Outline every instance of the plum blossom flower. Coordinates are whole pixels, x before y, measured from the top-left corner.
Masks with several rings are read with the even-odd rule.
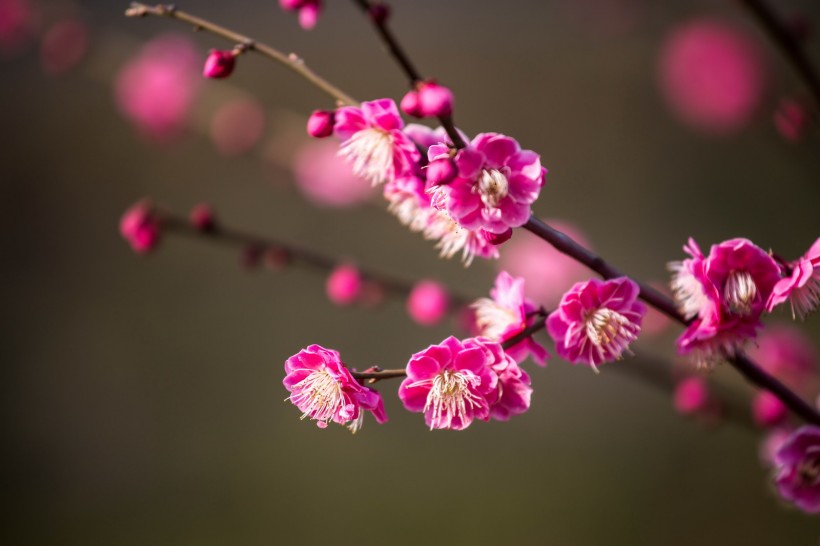
[[[518,335],[535,322],[538,306],[526,297],[524,292],[525,280],[519,277],[513,277],[504,270],[497,275],[494,287],[490,292],[491,298],[480,298],[471,307],[475,309],[476,321],[481,336],[502,343]],[[536,342],[531,335],[504,350],[519,363],[530,354],[538,365],[544,366],[549,355],[542,345]]]
[[[820,513],[820,427],[809,425],[800,428],[791,435],[780,447],[775,454],[775,461],[777,468],[775,483],[781,497],[793,503],[800,509],[806,512],[813,513]]]
[[[123,215],[120,222],[120,234],[131,246],[134,251],[139,254],[146,254],[152,251],[159,243],[162,235],[161,220],[150,201],[146,199],[131,206]]]
[[[557,310],[551,313],[547,321],[547,330],[555,342],[557,354],[571,362],[588,364],[597,372],[597,365],[620,358],[639,334],[642,318],[646,311],[645,306],[637,300],[640,290],[635,282],[625,277],[604,281],[595,279],[576,284],[563,297]]]
[[[499,344],[480,337],[465,341],[465,345],[472,344],[483,348],[490,362],[489,366],[498,378],[498,383],[495,398],[488,398],[490,405],[490,418],[501,421],[507,421],[511,417],[526,412],[530,407],[532,391],[530,377],[525,371],[521,369],[515,359],[510,355],[509,350],[504,349],[500,344]]]
[[[310,30],[315,27],[322,9],[321,0],[280,0],[279,2],[282,9],[286,11],[297,11],[299,24],[305,30]]]
[[[402,130],[404,123],[394,102],[388,98],[362,103],[361,107],[341,107],[336,111],[334,133],[343,140],[338,153],[351,163],[355,173],[368,180],[374,185],[413,173],[421,156],[415,144]]]
[[[501,364],[494,359],[502,358],[503,352],[494,352],[475,338],[468,338],[462,342],[452,336],[439,343],[413,355],[407,366],[407,377],[399,387],[399,397],[408,411],[424,413],[426,423],[431,429],[446,429],[461,430],[469,426],[474,419],[488,420],[490,416],[490,404],[498,399],[498,376],[491,366]]]
[[[760,325],[760,318],[773,287],[779,278],[779,270],[773,259],[764,251],[746,239],[737,238],[712,246],[709,256],[705,257],[694,240],[690,239],[684,249],[692,258],[678,262],[670,262],[669,269],[673,271],[672,288],[679,308],[684,317],[694,320],[679,338],[677,344],[679,354],[691,355],[700,366],[711,366],[728,356],[735,354],[745,340],[755,337]]]
[[[786,275],[775,284],[767,302],[766,309],[770,312],[777,306],[786,301],[790,302],[793,317],[798,317],[802,320],[820,306],[820,238],[818,238],[804,255],[789,264],[784,268]]]
[[[529,150],[522,150],[515,139],[497,133],[481,133],[474,138],[469,146],[459,151],[454,158],[459,173],[452,182],[439,188],[447,211],[456,222],[466,229],[472,230],[483,229],[493,233],[502,233],[513,227],[518,227],[526,223],[531,213],[531,204],[536,200],[543,185],[546,171],[541,165],[539,155]],[[429,147],[428,158],[430,162],[449,157],[451,149],[445,143]]]
[[[342,361],[338,352],[313,344],[287,359],[285,363],[286,376],[283,381],[285,388],[291,393],[288,398],[303,414],[302,419],[308,417],[317,421],[317,426],[324,429],[330,421],[347,426],[354,434],[361,428],[365,411],[370,411],[378,423],[385,423],[387,419],[381,396],[378,392],[362,385],[355,379]]]

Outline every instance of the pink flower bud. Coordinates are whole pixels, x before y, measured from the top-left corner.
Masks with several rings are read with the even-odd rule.
[[[419,118],[423,117],[420,105],[419,94],[416,90],[410,90],[405,94],[400,103],[401,110],[408,115]]]
[[[453,160],[447,156],[443,158],[434,160],[428,164],[426,171],[426,178],[429,183],[435,185],[446,185],[452,182],[458,174],[458,170]]]
[[[209,205],[203,203],[193,207],[189,215],[189,220],[192,226],[199,231],[207,233],[213,231],[215,227],[215,220],[213,211]]]
[[[498,234],[494,233],[481,229],[480,232],[487,242],[495,246],[501,245],[507,241],[512,238],[513,234],[512,228],[508,228],[505,232]]]
[[[440,284],[434,281],[429,280],[425,280],[417,283],[413,288],[407,300],[407,311],[411,318],[416,322],[424,326],[431,326],[437,324],[446,314],[449,308],[450,300],[447,290]]]
[[[321,10],[320,1],[317,0],[305,2],[299,10],[298,19],[300,26],[305,30],[311,30],[317,23]]]
[[[428,82],[423,84],[419,89],[418,94],[419,109],[424,117],[437,117],[448,116],[452,114],[454,98],[450,89],[435,82]]]
[[[767,391],[761,391],[754,398],[752,404],[752,412],[756,424],[761,427],[771,427],[779,424],[788,416],[788,411],[784,404],[773,394]]]
[[[289,11],[293,11],[298,9],[302,7],[306,2],[306,0],[279,0],[280,7],[284,10]]]
[[[327,280],[326,285],[326,292],[329,299],[334,303],[338,305],[349,305],[356,301],[362,291],[363,283],[359,270],[353,266],[349,265],[342,265],[333,270]]]
[[[390,7],[386,4],[382,3],[378,3],[371,6],[369,12],[371,19],[376,23],[380,25],[384,24],[388,19],[390,15]]]
[[[206,59],[203,70],[203,75],[208,78],[220,79],[227,78],[234,70],[236,54],[232,51],[218,50],[211,50]]]
[[[674,393],[674,405],[676,410],[683,415],[692,415],[703,411],[708,408],[710,398],[707,384],[703,378],[695,376],[687,378],[677,384]]]
[[[144,200],[135,204],[126,211],[120,220],[120,232],[122,236],[131,246],[134,251],[139,254],[146,254],[152,251],[160,241],[161,235],[161,227],[159,218],[148,200]]]
[[[277,271],[285,268],[290,262],[291,258],[290,254],[286,249],[278,247],[272,247],[265,250],[263,258],[263,262],[267,268],[273,271]]]
[[[324,138],[333,134],[335,115],[334,111],[322,110],[315,110],[308,119],[307,126],[307,131],[309,135],[315,138]]]

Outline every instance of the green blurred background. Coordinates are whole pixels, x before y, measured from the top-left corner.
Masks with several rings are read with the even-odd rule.
[[[433,277],[476,297],[486,295],[495,273],[492,265],[439,261],[431,244],[406,230],[378,207],[319,211],[292,189],[291,175],[263,144],[240,158],[222,157],[196,125],[183,137],[162,146],[140,137],[117,110],[111,83],[118,68],[149,38],[186,28],[167,19],[125,20],[125,2],[89,1],[45,4],[89,23],[89,54],[74,71],[56,79],[43,73],[35,45],[0,64],[0,150],[3,330],[2,339],[6,511],[5,544],[553,544],[564,545],[817,544],[818,521],[779,504],[758,458],[759,433],[732,424],[709,428],[676,415],[668,395],[607,368],[598,376],[555,359],[546,370],[533,370],[533,408],[508,423],[479,423],[461,433],[427,431],[420,416],[403,411],[390,381],[380,384],[391,420],[386,427],[369,421],[355,438],[341,427],[318,428],[300,420],[281,383],[283,360],[311,342],[335,348],[354,366],[402,367],[410,354],[450,334],[452,325],[424,329],[407,319],[402,302],[392,300],[379,310],[336,308],[325,299],[322,276],[299,269],[248,272],[239,266],[236,253],[201,242],[168,238],[154,256],[136,257],[118,235],[118,220],[126,206],[146,195],[183,214],[196,202],[210,201],[227,224],[305,244],[407,278]],[[466,132],[501,131],[540,153],[550,173],[535,212],[579,224],[600,252],[637,278],[665,279],[665,262],[682,257],[680,247],[691,234],[704,245],[742,235],[789,258],[801,255],[819,233],[820,157],[816,130],[796,145],[780,138],[770,121],[776,102],[801,86],[782,59],[733,1],[395,1],[393,26],[423,73],[438,77],[457,94],[457,122]],[[656,86],[659,47],[674,26],[698,17],[713,17],[744,29],[758,41],[768,68],[767,92],[756,116],[741,132],[722,137],[704,135],[683,125],[669,112]],[[358,98],[401,97],[406,83],[352,3],[331,0],[316,29],[306,33],[272,1],[189,1],[178,6],[299,54],[316,70]],[[302,122],[312,109],[333,106],[324,96],[290,73],[255,56],[246,56],[230,81],[206,81],[195,114],[204,120],[223,95],[245,90],[270,111],[266,136]],[[673,358],[674,329],[664,339],[639,345],[635,352]],[[709,378],[747,395],[752,392],[725,366]],[[816,1],[778,2],[784,13],[801,11],[820,22]],[[201,50],[230,45],[205,35],[196,35]],[[816,38],[807,44],[817,66],[820,54]],[[816,317],[803,327],[817,339]]]

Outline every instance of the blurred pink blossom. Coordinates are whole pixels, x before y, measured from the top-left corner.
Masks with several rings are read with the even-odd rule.
[[[676,116],[689,126],[711,134],[727,134],[738,131],[749,122],[759,105],[764,94],[766,82],[766,67],[755,43],[740,30],[726,23],[707,19],[697,19],[677,27],[667,38],[661,50],[659,60],[659,85],[664,98]]]
[[[88,50],[89,40],[89,32],[85,23],[77,19],[64,19],[54,24],[47,30],[42,39],[40,52],[42,65],[47,74],[56,76],[67,72],[74,68],[85,56]]]
[[[428,280],[423,280],[415,284],[407,300],[407,311],[411,318],[416,322],[424,326],[431,326],[439,323],[446,314],[449,308],[450,302],[449,294],[445,287],[436,281]]]
[[[218,152],[226,156],[236,156],[250,151],[259,141],[263,134],[265,126],[265,113],[261,105],[253,99],[237,99],[221,105],[213,115],[210,125],[210,136]]]
[[[555,307],[565,292],[575,283],[587,278],[589,274],[584,266],[556,250],[552,246],[530,233],[523,230],[516,230],[511,240],[505,243],[498,264],[498,269],[507,271],[514,276],[523,277],[526,282],[528,296],[536,302],[550,308]],[[585,247],[591,248],[585,235],[573,225],[559,220],[546,220],[547,223],[566,234]]]
[[[817,352],[810,338],[800,329],[793,326],[779,325],[774,325],[763,331],[756,344],[750,347],[748,351],[750,357],[768,372],[793,387],[806,387],[809,379],[817,372],[818,358]]]
[[[159,244],[162,233],[160,219],[149,200],[144,199],[131,206],[122,216],[120,222],[120,234],[130,245],[133,251],[139,254],[146,254],[150,252]]]
[[[335,142],[327,140],[311,140],[305,142],[293,156],[293,170],[298,189],[310,200],[319,206],[336,207],[348,207],[360,204],[368,200],[374,193],[373,186],[366,180],[354,174],[349,164],[337,154],[338,146]]]
[[[34,3],[29,0],[0,0],[0,58],[10,58],[21,52],[32,40],[39,22],[39,13]]]
[[[708,385],[705,379],[699,376],[691,376],[680,381],[675,387],[673,400],[676,411],[683,415],[689,416],[703,411],[708,408],[711,399]]]
[[[178,135],[185,125],[192,104],[196,97],[200,80],[198,54],[189,38],[176,35],[164,35],[148,43],[122,67],[116,78],[115,87],[115,98],[122,113],[144,134],[158,140],[167,140]]]
[[[329,299],[334,303],[338,305],[349,305],[355,302],[362,293],[364,283],[361,275],[358,269],[351,265],[342,265],[335,268],[328,277],[326,284],[326,293]]]
[[[761,427],[771,427],[782,423],[788,416],[788,410],[781,400],[769,391],[761,391],[756,394],[752,401],[752,413],[755,423]]]

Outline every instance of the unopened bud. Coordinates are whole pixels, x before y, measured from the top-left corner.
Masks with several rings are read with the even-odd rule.
[[[307,131],[309,135],[315,138],[324,138],[332,135],[335,121],[335,114],[333,111],[323,110],[316,110],[310,116],[307,123]]]
[[[234,71],[236,55],[235,51],[215,50],[211,50],[205,62],[203,70],[203,75],[208,78],[220,79],[227,78]]]

